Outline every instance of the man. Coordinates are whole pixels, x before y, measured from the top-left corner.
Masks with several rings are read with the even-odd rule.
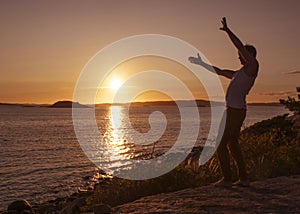
[[[258,74],[259,64],[256,58],[256,49],[250,45],[244,45],[236,35],[230,30],[224,17],[221,22],[223,26],[219,29],[221,30],[227,33],[227,34],[234,45],[238,50],[239,59],[242,65],[242,68],[236,71],[224,69],[221,69],[215,66],[211,66],[203,62],[199,54],[198,57],[189,57],[189,62],[200,65],[210,70],[231,80],[226,93],[226,122],[224,132],[217,150],[217,154],[223,175],[223,178],[215,184],[215,186],[226,187],[232,187],[232,181],[230,169],[230,160],[228,146],[238,168],[239,180],[233,184],[235,185],[244,186],[249,186],[249,182],[247,176],[245,164],[238,140],[241,127],[246,116],[246,97],[253,85]]]

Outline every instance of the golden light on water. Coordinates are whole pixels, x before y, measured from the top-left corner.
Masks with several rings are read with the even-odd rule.
[[[124,134],[124,128],[122,128],[123,119],[124,115],[123,111],[123,107],[119,106],[111,106],[108,112],[107,116],[109,119],[108,123],[109,125],[104,135],[106,136],[107,142],[106,142],[108,146],[113,153],[110,160],[115,161],[120,160],[125,158],[125,159],[129,158],[128,153],[129,155],[130,148],[125,144],[129,144],[128,143],[126,139],[124,139],[125,132]]]
[[[121,125],[121,119],[122,121],[121,112],[121,106],[111,106],[111,114],[110,118],[111,122],[112,125],[111,125],[114,130],[119,128]]]

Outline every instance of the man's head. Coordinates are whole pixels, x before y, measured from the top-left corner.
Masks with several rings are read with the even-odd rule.
[[[246,45],[244,46],[252,56],[256,57],[257,53],[256,48],[254,46],[250,45]],[[245,61],[239,52],[238,56],[239,54],[239,58],[242,65],[246,64],[245,63]]]

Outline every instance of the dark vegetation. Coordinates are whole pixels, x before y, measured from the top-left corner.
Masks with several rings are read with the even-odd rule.
[[[280,98],[280,103],[282,104],[291,111],[295,113],[296,114],[300,114],[300,100],[298,101],[295,100],[295,98],[290,97],[289,96],[287,100],[281,99]]]

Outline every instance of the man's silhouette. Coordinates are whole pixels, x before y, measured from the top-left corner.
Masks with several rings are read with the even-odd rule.
[[[256,58],[256,49],[250,45],[244,45],[236,35],[231,31],[227,25],[226,18],[223,18],[221,22],[223,26],[219,30],[225,31],[238,51],[239,59],[243,67],[236,71],[218,68],[218,67],[209,65],[203,62],[199,54],[198,57],[189,57],[190,62],[204,67],[211,71],[215,72],[219,75],[225,76],[231,80],[226,93],[226,122],[224,132],[217,150],[218,159],[223,173],[223,179],[214,184],[217,186],[226,187],[231,187],[232,181],[230,167],[230,163],[229,150],[238,168],[239,180],[233,184],[235,185],[248,186],[249,182],[247,176],[245,164],[238,140],[241,127],[246,116],[246,97],[253,85],[258,74],[259,64]]]

